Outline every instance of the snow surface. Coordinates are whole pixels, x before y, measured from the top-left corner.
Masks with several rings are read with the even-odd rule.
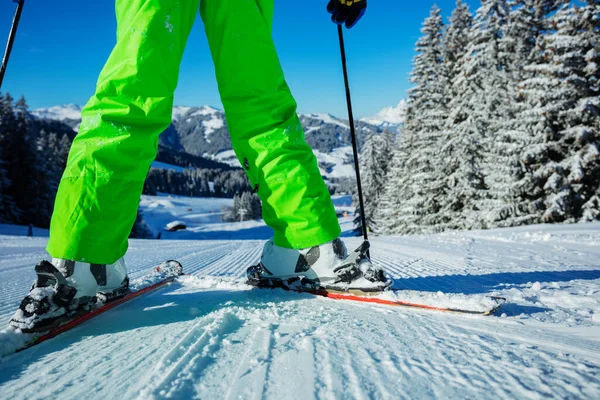
[[[179,120],[182,116],[186,114],[192,107],[186,106],[174,106],[173,109],[172,116],[172,120],[175,121]]]
[[[284,291],[252,289],[243,283],[246,268],[258,261],[264,240],[226,240],[222,237],[248,237],[247,225],[198,220],[189,229],[216,229],[212,240],[131,240],[126,258],[132,280],[141,277],[160,262],[173,257],[181,261],[188,275],[166,288],[122,305],[60,336],[21,353],[5,356],[0,361],[0,398],[30,399],[43,398],[268,398],[600,398],[600,224],[552,225],[428,235],[372,238],[372,257],[392,275],[396,287],[424,291],[505,296],[510,302],[491,318],[332,300]],[[34,278],[33,264],[48,256],[44,249],[48,238],[1,235],[0,240],[0,326],[7,323]],[[169,214],[174,219],[185,220],[193,213],[217,213],[221,204],[217,200],[161,196],[143,198],[144,210],[154,209],[157,221]],[[6,335],[0,337],[0,349],[16,345]],[[345,238],[350,248],[358,246],[359,238]],[[351,217],[341,221],[347,236]],[[15,234],[24,235],[22,227],[14,227]],[[343,197],[335,202],[346,204]]]
[[[323,124],[330,124],[337,125],[346,129],[350,129],[349,125],[342,122],[332,115],[328,113],[313,113],[311,114],[307,114],[309,117],[321,120]]]
[[[210,142],[209,135],[217,129],[223,128],[224,124],[224,120],[216,116],[213,116],[213,118],[209,120],[205,121],[202,121],[202,124],[206,129],[204,133],[205,139],[209,142]]]
[[[201,106],[199,110],[194,112],[191,116],[202,116],[213,115],[218,112],[219,112],[219,110],[210,106]]]
[[[207,239],[210,234],[202,233],[221,225],[222,218],[227,207],[232,207],[233,199],[217,198],[194,198],[172,195],[150,196],[142,195],[140,205],[143,220],[155,236],[160,232],[163,239]],[[186,231],[168,232],[163,229],[176,221],[182,221],[187,227]],[[259,226],[267,228],[265,224],[261,222]],[[239,229],[241,226],[234,225],[234,229]]]
[[[207,153],[203,154],[203,157],[208,158],[212,158],[217,161],[227,164],[234,167],[240,167],[240,163],[234,151],[235,150],[228,150],[217,153],[215,156],[213,156]]]
[[[353,163],[353,151],[351,146],[346,146],[342,147],[336,148],[329,153],[324,153],[315,149],[313,152],[318,161],[320,170],[322,175],[331,178],[335,178],[354,177],[355,175]],[[325,169],[322,167],[323,163],[330,165],[333,165],[330,170]]]

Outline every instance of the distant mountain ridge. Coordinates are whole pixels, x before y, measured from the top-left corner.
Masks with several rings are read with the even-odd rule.
[[[67,105],[54,106],[47,108],[41,108],[30,111],[30,114],[40,119],[57,120],[69,126],[76,132],[78,131],[81,120],[81,106],[73,104],[65,104]]]
[[[233,154],[231,142],[226,125],[223,111],[210,106],[191,107],[187,106],[174,106],[172,124],[160,135],[159,143],[162,148],[215,160],[237,167],[239,163]],[[350,132],[348,121],[325,113],[299,114],[300,120],[304,129],[307,142],[316,152],[323,176],[342,177],[349,177],[353,175],[353,169],[348,167],[351,163]],[[358,144],[360,148],[369,134],[381,134],[386,129],[396,132],[402,124],[393,121],[402,121],[402,102],[396,107],[389,107],[383,110],[374,117],[355,121]],[[77,130],[81,121],[81,107],[73,104],[37,109],[30,113],[36,117],[46,119],[59,120]]]
[[[386,107],[374,116],[360,119],[361,121],[393,131],[397,133],[403,126],[406,119],[407,101],[402,99],[396,107]]]

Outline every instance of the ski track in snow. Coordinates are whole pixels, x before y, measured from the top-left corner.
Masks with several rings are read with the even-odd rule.
[[[227,399],[324,398],[392,399],[437,398],[600,398],[600,224],[547,226],[403,237],[372,238],[373,258],[393,276],[396,287],[419,290],[504,295],[509,301],[495,317],[461,315],[332,300],[304,294],[252,289],[242,283],[246,268],[259,260],[263,241],[131,241],[127,258],[132,278],[140,277],[161,261],[178,258],[189,275],[163,289],[124,304],[52,340],[0,360],[0,397],[9,399],[66,398],[223,398]],[[6,324],[34,278],[33,264],[47,256],[44,250],[47,239],[0,236],[0,325]],[[354,238],[346,240],[351,249],[361,243]]]

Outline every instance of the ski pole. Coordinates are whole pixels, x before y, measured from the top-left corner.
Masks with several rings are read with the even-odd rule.
[[[343,34],[342,26],[338,24],[338,33],[343,71],[346,95],[350,129],[353,149],[355,169],[359,201],[361,213],[362,229],[363,236],[365,241],[368,241],[368,237],[364,205],[361,182],[359,167],[358,152],[355,130],[353,116],[351,98],[349,86],[346,62],[346,57]],[[366,253],[370,257],[369,252]]]
[[[11,29],[9,36],[8,41],[4,55],[0,69],[0,88],[1,90],[3,80],[8,63],[10,55],[13,45],[17,30],[21,15],[25,0],[12,0],[18,4],[12,24]]]

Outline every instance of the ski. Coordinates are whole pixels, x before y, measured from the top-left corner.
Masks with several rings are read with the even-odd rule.
[[[335,291],[323,289],[316,290],[300,290],[300,291],[336,300],[347,300],[359,302],[402,307],[406,307],[437,311],[464,314],[471,314],[487,316],[494,313],[506,302],[505,298],[497,296],[480,296],[460,294],[454,294],[435,292],[426,292],[398,289],[391,289],[374,294],[370,293],[366,293],[361,295],[348,292]]]
[[[390,288],[393,282],[390,278],[385,276],[382,270],[360,270],[361,278],[353,280],[351,284],[343,282],[336,283],[335,287],[321,287],[316,283],[299,276],[284,280],[266,278],[262,276],[264,267],[260,263],[247,269],[247,284],[259,288],[279,288],[291,291],[307,293],[336,300],[346,300],[392,306],[407,307],[438,311],[466,314],[491,315],[495,312],[507,301],[504,297],[483,295],[471,295],[456,293],[430,292]],[[369,243],[366,239],[358,248],[349,253],[338,268],[349,266],[360,266],[363,259],[368,259]]]
[[[470,314],[487,316],[496,312],[506,301],[504,297],[483,295],[472,295],[456,293],[430,292],[400,289],[386,289],[382,291],[363,291],[356,289],[345,289],[341,290],[316,287],[312,284],[308,284],[296,278],[285,283],[278,280],[263,281],[259,284],[249,280],[248,284],[258,288],[281,289],[301,293],[306,293],[335,300],[342,300],[400,307],[407,307],[435,311],[463,314]]]
[[[3,333],[6,334],[9,329],[13,335],[20,335],[24,336],[23,344],[14,351],[19,352],[51,339],[80,325],[87,321],[104,313],[107,311],[141,296],[157,290],[166,286],[171,283],[179,276],[183,275],[183,267],[178,261],[170,260],[157,265],[151,273],[133,282],[131,286],[132,290],[123,296],[106,302],[102,302],[98,303],[89,310],[81,310],[73,315],[59,326],[52,329],[46,332],[36,333],[23,333],[11,327],[7,328]]]

